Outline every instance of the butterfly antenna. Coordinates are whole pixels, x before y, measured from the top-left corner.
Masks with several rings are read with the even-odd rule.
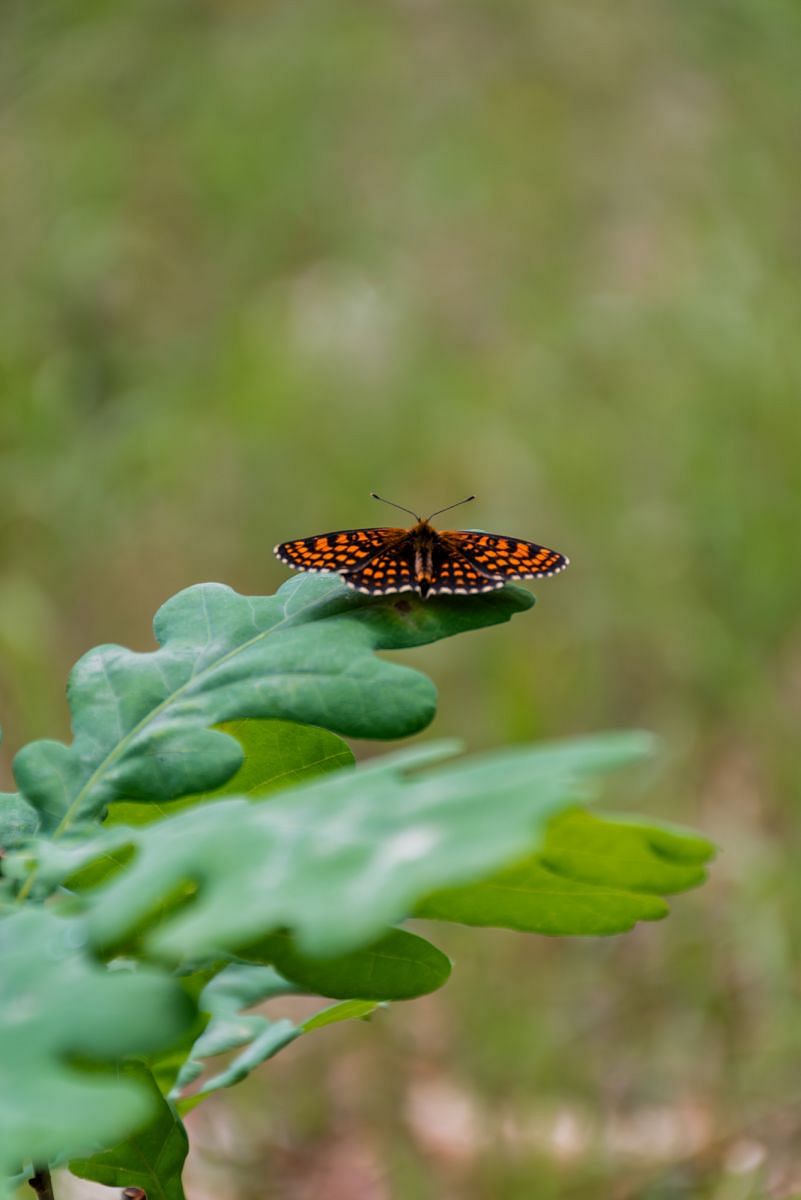
[[[475,495],[471,495],[460,501],[445,507],[429,515],[430,516],[425,519],[429,521],[434,517],[439,515],[444,512],[476,499]]]
[[[394,502],[385,499],[374,492],[370,492],[371,497],[389,505],[397,508],[413,516],[416,520],[420,521],[421,519],[418,514],[409,509]]]

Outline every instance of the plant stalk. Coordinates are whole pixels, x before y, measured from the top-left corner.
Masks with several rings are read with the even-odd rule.
[[[34,1191],[40,1200],[54,1200],[54,1195],[52,1185],[52,1180],[49,1170],[46,1166],[36,1168],[33,1175],[29,1181],[29,1185]]]

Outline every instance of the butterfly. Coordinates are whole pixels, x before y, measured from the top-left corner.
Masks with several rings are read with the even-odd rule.
[[[433,517],[476,498],[472,496],[423,518],[412,511],[390,501],[382,501],[413,515],[417,522],[412,528],[381,527],[343,530],[281,543],[274,547],[274,553],[285,564],[296,570],[320,573],[339,573],[347,586],[366,594],[377,595],[414,591],[423,599],[430,595],[447,594],[467,595],[500,589],[509,580],[552,576],[565,569],[570,561],[563,554],[531,542],[511,537],[467,530],[436,530],[430,523]],[[384,499],[371,492],[372,498]]]

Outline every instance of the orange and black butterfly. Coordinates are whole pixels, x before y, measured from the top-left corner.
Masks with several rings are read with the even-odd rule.
[[[273,549],[277,557],[293,569],[319,573],[340,573],[346,585],[364,593],[375,595],[414,591],[423,599],[430,595],[445,594],[467,595],[499,589],[510,580],[552,576],[565,569],[570,561],[563,554],[531,542],[511,537],[466,530],[435,530],[430,523],[432,518],[458,505],[442,509],[425,519],[399,505],[393,505],[415,517],[417,523],[410,529],[385,527],[344,530],[281,543]],[[383,499],[372,492],[374,499]]]

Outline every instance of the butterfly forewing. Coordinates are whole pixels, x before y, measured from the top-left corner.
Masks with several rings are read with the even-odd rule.
[[[519,579],[552,576],[565,569],[569,560],[561,553],[535,543],[511,537],[471,531],[442,531],[441,537],[447,545],[470,562],[477,572],[484,576],[505,579]]]
[[[294,569],[312,572],[346,572],[361,568],[388,546],[392,541],[405,534],[406,530],[386,527],[345,530],[286,542],[276,546],[273,551],[279,559]]]

